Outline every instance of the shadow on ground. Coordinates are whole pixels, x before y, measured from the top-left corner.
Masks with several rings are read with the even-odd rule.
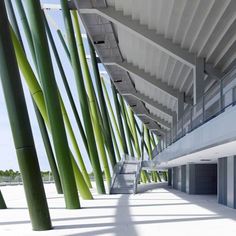
[[[114,214],[109,213],[108,215],[89,216],[85,216],[58,218],[52,218],[53,225],[56,225],[53,230],[60,231],[65,231],[68,229],[85,229],[89,231],[71,234],[64,234],[62,235],[73,236],[78,235],[83,236],[100,235],[107,234],[129,236],[135,236],[139,235],[137,231],[137,226],[151,224],[161,224],[179,222],[204,221],[231,218],[229,219],[236,220],[235,210],[231,210],[227,207],[227,213],[225,213],[226,207],[216,204],[216,199],[212,201],[212,196],[206,196],[203,200],[202,196],[196,195],[189,195],[172,189],[164,183],[139,185],[137,195],[130,195],[126,194],[113,197],[105,196],[99,196],[95,201],[105,200],[105,201],[109,200],[105,206],[98,205],[85,207],[82,209],[97,209],[99,210],[104,209],[104,211],[109,208],[114,209]],[[209,211],[203,214],[180,214],[172,213],[166,214],[155,214],[157,211],[152,214],[134,214],[132,209],[139,207],[151,207],[183,205],[189,205],[192,204],[197,205]],[[31,221],[15,221],[13,222],[0,222],[0,225],[29,224]],[[158,192],[159,194],[170,193],[173,195],[173,199],[158,198]],[[167,200],[173,202],[165,203],[152,203],[152,201],[158,201],[161,200]],[[151,198],[149,193],[156,193],[157,197]],[[49,209],[65,209],[62,207],[53,207]],[[103,221],[94,223],[92,222],[96,219],[100,219]],[[57,222],[65,222],[65,225],[57,225]],[[70,224],[69,220],[76,221],[76,224]],[[116,204],[112,205],[110,200],[115,200]],[[9,208],[17,210],[25,209],[27,208]],[[80,222],[83,220],[88,220],[88,223]],[[135,199],[136,205],[131,201]],[[137,217],[143,217],[139,221]],[[157,219],[153,217],[164,217]],[[144,195],[148,197],[143,198]],[[67,221],[70,225],[66,224]],[[140,200],[141,204],[138,204]],[[108,221],[112,219],[112,222]]]

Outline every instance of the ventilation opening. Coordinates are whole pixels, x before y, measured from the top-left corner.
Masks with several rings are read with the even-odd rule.
[[[118,83],[122,82],[122,80],[116,80],[113,82]]]
[[[96,45],[103,44],[106,42],[103,40],[99,40],[101,41],[94,41],[95,46]]]

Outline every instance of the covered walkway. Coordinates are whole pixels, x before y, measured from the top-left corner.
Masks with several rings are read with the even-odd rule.
[[[161,235],[215,235],[232,235],[236,230],[236,215],[234,210],[224,206],[217,204],[217,200],[215,195],[188,195],[169,188],[164,184],[152,184],[139,186],[139,193],[136,195],[95,195],[95,200],[91,201],[81,200],[82,209],[78,210],[69,210],[65,209],[63,196],[57,194],[54,185],[46,183],[45,188],[49,205],[54,230],[41,232],[32,231],[29,217],[22,186],[10,186],[2,187],[2,192],[6,198],[9,209],[1,211],[0,222],[0,235],[65,235],[78,235],[82,236],[89,235],[120,235],[127,236]]]

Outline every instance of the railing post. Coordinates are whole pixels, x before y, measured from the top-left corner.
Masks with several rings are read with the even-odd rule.
[[[192,130],[192,119],[193,107],[191,107],[190,112],[190,133]]]
[[[221,78],[220,83],[220,112],[222,112],[223,108],[223,81]]]
[[[203,95],[202,100],[202,120],[203,118],[202,123],[204,123],[205,119],[205,95]]]

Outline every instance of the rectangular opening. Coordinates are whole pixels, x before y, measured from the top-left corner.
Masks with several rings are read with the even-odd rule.
[[[96,45],[103,44],[106,42],[103,40],[99,40],[101,41],[94,41],[95,46]]]

